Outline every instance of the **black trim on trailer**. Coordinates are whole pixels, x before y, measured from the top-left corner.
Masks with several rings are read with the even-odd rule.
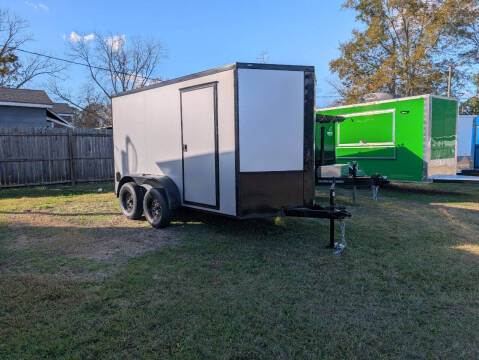
[[[213,86],[214,88],[214,125],[215,147],[215,172],[216,170],[215,179],[216,203],[217,209],[221,208],[220,207],[220,189],[219,166],[219,143],[218,120],[218,95],[217,82],[215,82]]]
[[[241,208],[240,203],[240,193],[241,189],[240,182],[240,169],[239,131],[239,93],[238,88],[239,84],[238,77],[238,69],[239,68],[235,67],[234,72],[234,114],[235,136],[235,186],[236,212],[236,216],[240,216],[240,212]]]
[[[315,166],[315,152],[314,129],[315,120],[314,115],[315,91],[315,84],[314,67],[311,71],[304,71],[304,137],[303,144],[304,148],[303,153],[304,160],[303,165],[303,205],[306,207],[312,207],[314,204],[315,180],[314,172]]]
[[[333,164],[336,162],[336,152],[334,152],[334,160],[328,160],[328,162],[325,161],[325,127],[321,125],[320,142],[320,159],[315,159],[316,173],[317,175],[318,166]],[[315,116],[315,122],[320,124],[335,123],[343,122],[346,118],[342,116],[336,116],[320,114],[316,113]],[[316,146],[316,140],[315,143]]]
[[[314,72],[314,66],[285,65],[277,64],[268,64],[248,63],[237,62],[200,72],[168,80],[162,81],[159,83],[143,87],[143,88],[134,89],[112,96],[112,98],[123,96],[169,85],[185,81],[199,78],[217,73],[239,68],[252,69],[278,70],[295,71],[305,71]]]
[[[279,214],[282,207],[293,207],[304,206],[304,177],[303,170],[292,170],[288,171],[274,171],[252,172],[240,172],[240,183],[241,191],[240,195],[241,211],[238,215],[242,217],[247,216],[263,214]]]
[[[292,65],[273,64],[255,63],[248,63],[236,62],[236,68],[241,69],[251,69],[274,70],[297,71],[311,72],[314,73],[314,66]]]
[[[213,85],[218,83],[218,81],[210,81],[212,82],[202,83],[202,84],[185,87],[179,89],[180,91],[185,92],[192,91],[213,86]]]
[[[179,89],[180,95],[180,116],[181,132],[182,154],[182,184],[183,202],[184,204],[219,210],[220,206],[219,173],[219,153],[218,130],[218,119],[217,80],[212,82],[204,83]],[[215,155],[215,205],[205,204],[185,200],[185,188],[184,165],[184,150],[183,127],[183,120],[182,97],[183,92],[189,92],[210,87],[214,88],[213,89],[214,122]]]

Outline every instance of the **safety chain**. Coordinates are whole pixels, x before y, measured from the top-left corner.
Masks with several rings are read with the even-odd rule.
[[[345,227],[346,225],[343,219],[340,219],[339,222],[341,233],[341,242],[339,243],[335,243],[335,249],[334,254],[336,255],[340,255],[344,250],[347,246],[345,236]]]

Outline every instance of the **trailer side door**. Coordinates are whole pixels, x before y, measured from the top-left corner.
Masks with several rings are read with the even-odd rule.
[[[183,202],[186,204],[215,209],[219,208],[218,140],[217,107],[217,84],[215,82],[180,89],[183,159]]]

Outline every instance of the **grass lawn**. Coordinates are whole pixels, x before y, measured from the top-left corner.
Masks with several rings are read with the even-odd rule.
[[[328,221],[289,218],[240,221],[185,212],[176,216],[171,226],[163,230],[152,229],[145,221],[128,221],[121,214],[110,183],[0,190],[0,359],[92,359],[147,358],[204,359],[479,359],[479,186],[437,184],[399,185],[379,191],[379,202],[372,202],[370,191],[360,190],[356,206],[350,203],[350,190],[338,189],[338,202],[348,207],[353,214],[346,227],[348,249],[339,257],[323,247],[328,243]],[[327,202],[328,188],[322,187],[316,192],[321,202]]]

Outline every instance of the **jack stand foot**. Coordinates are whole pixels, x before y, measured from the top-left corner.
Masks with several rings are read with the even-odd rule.
[[[341,233],[341,243],[335,243],[334,246],[334,254],[336,255],[340,255],[345,250],[347,246],[345,238],[345,223],[343,220],[339,220],[340,227]]]

